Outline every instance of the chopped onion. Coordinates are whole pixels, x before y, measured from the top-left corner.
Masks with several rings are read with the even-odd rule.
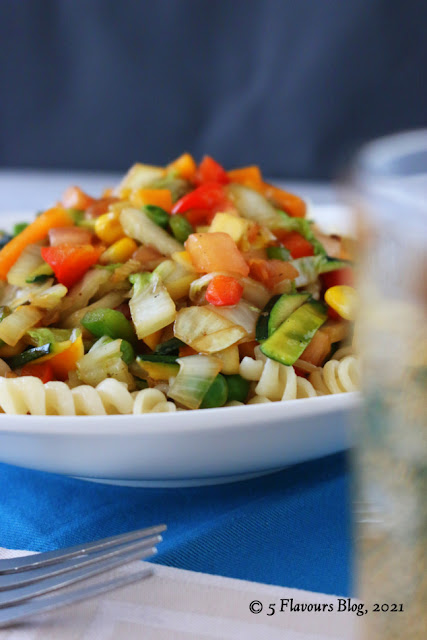
[[[36,244],[31,244],[24,249],[16,262],[10,269],[7,275],[7,280],[9,284],[24,287],[26,286],[26,279],[39,267],[45,262],[41,256],[41,247]]]
[[[43,316],[43,312],[36,308],[29,305],[19,307],[3,320],[0,324],[0,339],[10,346],[15,346],[25,333],[39,322]]]
[[[215,307],[208,305],[214,312],[229,320],[234,325],[240,326],[245,330],[247,338],[255,338],[255,328],[260,312],[260,310],[250,305],[242,299],[238,304],[233,306]]]
[[[149,245],[155,248],[163,255],[170,255],[175,252],[183,250],[183,246],[173,238],[162,228],[156,224],[142,211],[131,208],[127,208],[122,211],[120,215],[120,221],[126,235],[141,242],[144,245]]]
[[[78,283],[71,288],[61,307],[61,319],[65,319],[74,312],[87,306],[89,302],[95,295],[103,284],[107,282],[111,277],[111,273],[106,269],[90,269]]]
[[[166,288],[157,274],[147,274],[147,279],[145,283],[138,288],[134,286],[134,292],[130,301],[129,306],[133,322],[139,339],[142,339],[158,330],[162,329],[174,321],[176,314],[176,307]]]
[[[179,311],[176,318],[174,329],[175,336],[196,350],[207,353],[212,353],[225,349],[243,338],[247,335],[246,330],[239,326],[234,326],[232,322],[216,313],[206,306],[199,307],[195,306],[183,308]]]

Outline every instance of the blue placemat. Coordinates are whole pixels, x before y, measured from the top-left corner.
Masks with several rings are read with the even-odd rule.
[[[0,546],[41,551],[79,543],[162,522],[168,523],[168,527],[155,562],[180,568],[248,580],[340,595],[351,595],[350,556],[351,552],[348,468],[345,454],[339,454],[293,467],[278,473],[252,480],[213,487],[178,489],[138,489],[96,484],[0,464]]]

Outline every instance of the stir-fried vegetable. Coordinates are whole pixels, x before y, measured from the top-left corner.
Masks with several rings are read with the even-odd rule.
[[[265,182],[257,165],[226,170],[217,160],[207,155],[198,163],[186,152],[164,167],[135,163],[116,188],[104,191],[98,199],[73,185],[64,193],[61,204],[42,213],[31,223],[18,223],[10,235],[0,231],[0,377],[32,376],[44,382],[63,381],[71,388],[86,385],[94,386],[112,377],[130,391],[155,388],[156,410],[183,409],[210,408],[327,393],[321,367],[337,354],[349,353],[356,296],[353,286],[353,264],[342,258],[353,257],[353,249],[341,237],[322,234],[306,216],[306,204],[300,197]],[[124,412],[139,411],[147,403],[126,392],[118,403]],[[60,401],[62,409],[79,415],[87,410],[77,394],[76,400]],[[117,409],[105,389],[97,405],[108,414]]]

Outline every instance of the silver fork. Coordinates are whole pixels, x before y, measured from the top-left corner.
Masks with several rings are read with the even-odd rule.
[[[45,595],[122,565],[134,560],[148,558],[156,553],[155,545],[162,541],[161,533],[167,528],[164,524],[138,530],[92,542],[59,550],[4,560],[0,560],[0,628],[6,627],[25,619],[35,614],[55,609],[60,606],[78,602],[88,598],[137,581],[152,574],[152,569],[148,568],[90,586],[66,591],[57,595]]]

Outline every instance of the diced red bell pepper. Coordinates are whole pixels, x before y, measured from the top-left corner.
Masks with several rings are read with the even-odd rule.
[[[307,256],[314,256],[314,249],[312,244],[299,233],[295,231],[289,232],[279,231],[279,230],[274,233],[284,247],[290,251],[291,257],[295,259]]]
[[[33,376],[38,378],[44,383],[46,383],[55,380],[55,378],[52,365],[49,361],[37,364],[38,363],[31,363],[24,365],[21,371],[21,376]]]
[[[236,305],[241,299],[243,291],[243,287],[238,280],[230,276],[217,275],[210,281],[206,291],[205,297],[208,303],[217,306],[227,306]]]
[[[231,181],[224,168],[210,156],[204,156],[197,170],[194,180],[196,184],[206,184],[204,183],[214,182],[222,184],[227,184]]]
[[[328,272],[321,274],[322,283],[325,289],[329,289],[331,287],[339,285],[346,285],[354,287],[354,271],[352,267],[346,267],[341,269]]]
[[[223,185],[216,182],[209,182],[200,186],[177,201],[172,209],[172,215],[177,214],[186,214],[191,211],[197,211],[198,224],[203,224],[210,218],[212,219],[215,213],[219,211],[225,211],[232,206],[227,197]],[[194,216],[192,222],[190,213],[188,219],[192,225],[195,223]],[[204,217],[200,212],[205,211]]]
[[[70,245],[65,244],[52,247],[42,247],[41,254],[44,260],[51,266],[58,281],[60,283],[69,288],[81,279],[90,267],[96,264],[104,248],[90,245]]]

